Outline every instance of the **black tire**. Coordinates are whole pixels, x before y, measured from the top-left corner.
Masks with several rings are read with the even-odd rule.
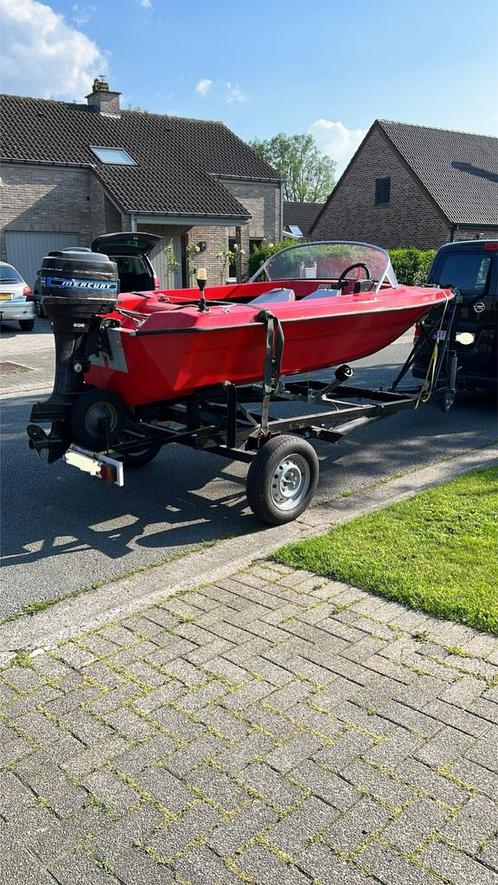
[[[129,452],[123,455],[122,458],[124,465],[129,469],[134,469],[145,465],[154,459],[160,451],[162,447],[159,443],[154,443],[137,452]]]
[[[281,525],[296,519],[308,506],[312,499],[317,486],[319,473],[319,462],[315,451],[309,442],[297,436],[289,435],[282,435],[270,439],[261,449],[252,461],[247,475],[246,491],[249,504],[256,517],[271,525]]]
[[[92,451],[102,451],[106,446],[106,436],[102,421],[107,417],[109,418],[109,444],[115,444],[121,436],[125,419],[125,408],[119,397],[113,392],[97,388],[90,388],[81,394],[72,406],[70,414],[70,422],[73,441],[79,445]]]
[[[31,320],[20,320],[19,322],[19,326],[21,330],[21,331],[28,332],[33,330],[34,326],[34,319],[29,319]]]

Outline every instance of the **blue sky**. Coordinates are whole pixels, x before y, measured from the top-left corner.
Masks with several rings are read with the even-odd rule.
[[[416,0],[412,4],[387,0],[301,0],[252,0],[248,3],[192,0],[78,0],[0,0],[0,18],[3,22],[3,91],[81,100],[95,74],[106,73],[112,87],[123,92],[123,104],[140,105],[151,111],[222,120],[245,139],[270,136],[278,132],[314,132],[322,149],[336,158],[342,167],[375,117],[498,135],[498,111],[492,88],[497,86],[498,10],[497,0]]]

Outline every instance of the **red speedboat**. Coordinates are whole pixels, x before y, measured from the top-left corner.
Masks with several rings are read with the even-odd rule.
[[[292,246],[272,256],[249,283],[205,288],[205,303],[200,304],[198,290],[170,290],[161,292],[122,294],[109,317],[116,321],[115,327],[107,330],[111,352],[91,356],[91,367],[84,377],[87,384],[116,392],[127,407],[186,397],[194,392],[228,381],[239,386],[261,380],[266,346],[266,319],[269,312],[280,321],[284,337],[281,371],[284,376],[317,370],[359,359],[382,349],[396,339],[434,306],[452,297],[446,290],[410,287],[398,284],[387,252],[378,247],[359,243],[317,242]]]

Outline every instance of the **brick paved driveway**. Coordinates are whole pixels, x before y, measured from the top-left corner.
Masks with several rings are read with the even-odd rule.
[[[470,629],[436,620],[342,585],[261,562],[242,574],[150,607],[137,616],[84,635],[33,658],[29,667],[23,657],[0,675],[0,883],[83,885],[110,883],[129,885],[246,883],[285,885],[383,883],[498,883],[497,804],[498,640]]]

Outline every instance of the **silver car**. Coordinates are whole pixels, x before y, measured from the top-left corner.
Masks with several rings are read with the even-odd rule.
[[[30,331],[34,328],[35,309],[33,301],[27,299],[31,294],[31,289],[13,266],[4,262],[0,262],[0,322],[9,321],[18,321],[21,331]]]

